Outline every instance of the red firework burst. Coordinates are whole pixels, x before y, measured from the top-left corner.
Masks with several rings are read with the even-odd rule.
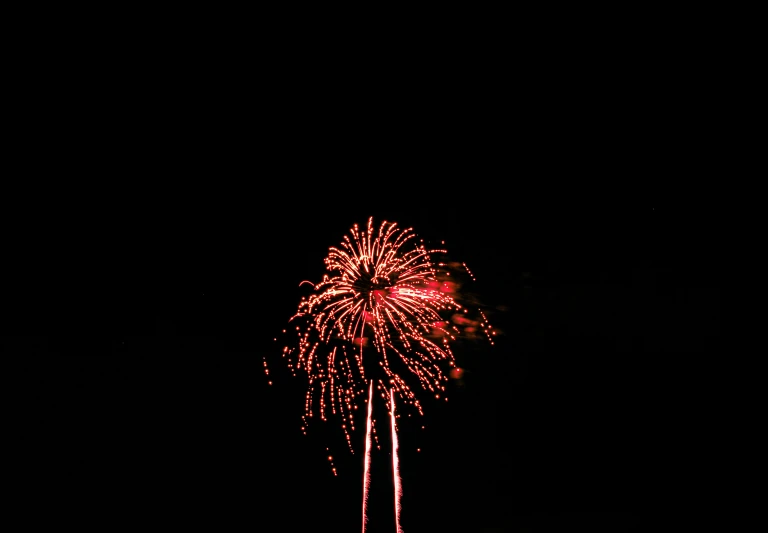
[[[297,312],[288,322],[294,327],[295,336],[282,353],[294,375],[301,373],[308,379],[303,428],[305,432],[310,418],[317,413],[322,420],[338,415],[350,450],[354,453],[351,435],[355,428],[354,412],[365,399],[367,409],[363,487],[363,533],[369,520],[367,512],[372,444],[374,387],[386,404],[391,423],[392,463],[394,477],[396,530],[401,533],[400,514],[401,489],[395,407],[395,398],[423,413],[416,391],[428,391],[438,400],[445,391],[448,375],[458,380],[463,372],[456,365],[451,343],[461,336],[475,337],[481,329],[492,343],[493,332],[484,314],[478,308],[479,318],[471,318],[458,296],[461,284],[451,274],[459,265],[474,280],[465,264],[440,262],[436,259],[447,252],[442,249],[429,249],[410,229],[400,230],[396,224],[384,221],[376,230],[371,217],[364,232],[355,224],[338,247],[331,247],[325,261],[327,274],[314,286],[312,293],[301,300]]]
[[[465,264],[438,262],[447,252],[443,249],[428,249],[411,229],[399,229],[397,224],[384,221],[376,230],[370,217],[366,229],[362,231],[356,223],[339,247],[331,247],[325,261],[327,272],[308,297],[302,298],[296,313],[289,321],[296,337],[283,348],[283,355],[294,375],[301,373],[308,378],[303,431],[307,429],[308,419],[318,415],[323,421],[332,416],[339,417],[350,448],[354,452],[350,431],[355,429],[355,411],[368,394],[368,385],[372,383],[391,411],[391,391],[406,404],[423,413],[416,391],[427,391],[436,398],[442,398],[451,370],[457,368],[451,344],[460,335],[476,335],[481,329],[491,341],[494,333],[481,311],[478,319],[472,319],[458,297],[460,283],[450,275],[459,265],[472,278]]]

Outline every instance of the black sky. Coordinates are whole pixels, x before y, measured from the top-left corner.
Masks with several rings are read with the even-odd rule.
[[[670,180],[709,156],[678,126],[687,121],[684,106],[668,114],[655,105],[650,88],[637,100],[617,89],[597,93],[541,76],[520,78],[512,91],[475,61],[465,89],[448,95],[449,80],[428,90],[381,79],[372,72],[342,93],[313,79],[299,82],[278,76],[253,81],[240,65],[228,69],[221,59],[215,83],[181,83],[166,65],[151,74],[152,85],[77,95],[92,114],[71,103],[40,109],[46,120],[57,113],[54,147],[29,156],[45,176],[83,176],[44,185],[30,177],[25,206],[13,220],[4,247],[12,272],[6,275],[4,351],[24,372],[11,410],[20,417],[18,462],[27,474],[18,487],[63,521],[75,518],[107,531],[126,524],[229,530],[243,525],[258,531],[358,531],[361,518],[361,459],[342,450],[334,432],[300,433],[304,387],[280,371],[279,348],[272,342],[299,303],[301,280],[319,280],[328,247],[338,245],[353,223],[389,220],[445,247],[477,276],[473,289],[501,333],[494,347],[463,344],[457,352],[467,370],[463,384],[452,383],[448,403],[425,405],[424,429],[404,427],[401,435],[405,532],[657,531],[656,511],[676,504],[679,490],[691,481],[696,444],[689,430],[698,423],[695,369],[720,351],[723,213],[690,197],[672,202]],[[377,531],[392,531],[385,455],[380,456],[375,484]],[[271,363],[274,384],[269,386],[263,372],[264,357]],[[339,477],[331,474],[325,447],[330,446]]]
[[[677,397],[679,370],[716,351],[720,324],[718,272],[705,228],[716,229],[703,212],[681,213],[666,205],[559,206],[527,203],[511,189],[465,177],[449,184],[418,184],[394,175],[371,188],[370,178],[354,177],[337,195],[333,178],[219,190],[210,197],[204,185],[188,196],[180,193],[159,203],[149,221],[138,208],[122,228],[110,234],[103,254],[90,254],[95,293],[80,301],[78,286],[47,286],[38,322],[17,321],[19,334],[6,336],[6,344],[32,372],[32,385],[21,405],[34,407],[34,470],[54,494],[76,491],[80,502],[70,513],[96,505],[132,520],[155,508],[172,523],[174,515],[210,524],[247,519],[283,531],[328,526],[340,531],[356,531],[360,523],[361,457],[348,455],[334,431],[300,435],[303,387],[280,369],[279,349],[271,342],[298,304],[300,280],[319,280],[327,247],[338,244],[352,223],[388,219],[431,241],[444,240],[449,253],[466,262],[478,279],[473,288],[501,333],[495,346],[465,345],[458,353],[467,371],[462,387],[453,382],[448,404],[427,404],[423,431],[405,426],[401,436],[405,531],[526,531],[585,530],[626,531],[649,516],[685,469],[685,399]],[[387,457],[382,451],[374,480],[374,512],[381,530],[391,529]],[[276,382],[270,388],[261,367],[266,356]],[[333,478],[326,457],[331,452],[340,475]]]

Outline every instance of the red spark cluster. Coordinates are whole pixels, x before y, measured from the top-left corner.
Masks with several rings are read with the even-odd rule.
[[[318,284],[307,282],[312,288],[311,294],[302,298],[284,333],[290,336],[281,353],[294,375],[302,375],[308,380],[303,429],[305,433],[311,417],[327,420],[333,416],[339,419],[349,447],[353,451],[351,433],[355,428],[355,412],[366,400],[371,384],[386,403],[388,411],[393,412],[395,396],[423,414],[417,393],[423,391],[442,400],[449,376],[460,375],[450,344],[459,337],[485,334],[491,342],[494,333],[483,313],[470,313],[460,298],[461,283],[450,274],[460,268],[474,279],[464,263],[438,261],[447,250],[427,248],[411,229],[399,229],[397,224],[385,221],[375,228],[372,216],[363,230],[356,223],[338,247],[331,247],[325,261],[326,273]]]

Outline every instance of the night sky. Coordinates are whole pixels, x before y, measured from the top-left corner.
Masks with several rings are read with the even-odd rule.
[[[431,242],[443,241],[451,256],[467,263],[477,279],[471,287],[500,333],[494,345],[466,342],[455,349],[465,377],[449,384],[449,403],[425,401],[424,419],[403,422],[400,435],[404,531],[634,531],[670,499],[684,474],[688,399],[678,397],[679,370],[716,351],[720,334],[719,274],[708,242],[716,226],[700,211],[680,212],[663,205],[584,205],[538,201],[531,189],[467,176],[456,186],[439,177],[415,181],[387,169],[369,177],[338,179],[333,175],[269,184],[259,181],[190,185],[165,195],[122,203],[107,236],[91,226],[82,253],[60,244],[61,257],[72,261],[25,297],[5,346],[29,372],[30,382],[18,405],[24,409],[35,490],[58,513],[96,524],[190,524],[226,530],[241,522],[259,531],[359,531],[361,516],[361,455],[350,455],[335,428],[300,434],[305,385],[284,371],[274,338],[298,305],[301,280],[319,280],[327,248],[338,244],[354,222],[391,220]],[[370,532],[393,530],[386,440],[374,458]],[[268,359],[274,384],[268,385],[262,358]],[[340,475],[333,477],[327,457],[330,453]]]
[[[208,83],[187,82],[163,61],[142,71],[152,88],[119,77],[119,89],[61,95],[66,104],[39,102],[52,146],[28,154],[28,189],[7,197],[12,215],[6,231],[3,351],[19,369],[8,373],[20,387],[10,411],[19,415],[19,463],[25,473],[18,490],[38,504],[31,520],[50,518],[110,531],[122,525],[268,531],[360,531],[362,455],[350,455],[334,427],[300,432],[305,386],[281,367],[280,346],[274,343],[304,293],[298,284],[321,279],[328,247],[338,245],[354,223],[392,221],[434,244],[443,240],[451,258],[465,262],[477,279],[469,288],[499,332],[495,345],[463,341],[453,349],[465,376],[449,384],[449,402],[424,402],[425,417],[400,424],[403,524],[406,533],[658,530],[657,510],[672,505],[699,471],[691,463],[701,411],[696,368],[720,356],[723,213],[688,196],[683,203],[667,200],[670,176],[688,175],[691,161],[710,160],[688,132],[696,123],[681,105],[667,115],[647,93],[628,104],[619,91],[598,94],[571,86],[565,95],[551,78],[529,75],[511,97],[489,73],[481,85],[479,62],[459,93],[401,85],[372,71],[341,91],[276,75],[256,86],[241,67],[216,60]],[[394,530],[387,441],[374,457],[370,533]],[[74,176],[40,185],[36,176]],[[272,387],[262,369],[265,357],[271,368]],[[291,69],[277,60],[274,72]]]
[[[729,354],[722,349],[722,286],[734,270],[722,244],[728,239],[725,207],[701,198],[705,180],[719,184],[732,175],[733,158],[714,140],[733,129],[717,125],[713,102],[727,101],[716,87],[713,60],[723,54],[677,30],[692,24],[668,22],[682,47],[664,46],[656,29],[631,36],[631,46],[618,46],[628,22],[616,17],[608,37],[563,19],[578,35],[561,36],[550,15],[532,18],[487,17],[445,25],[431,15],[419,25],[420,44],[403,41],[399,24],[371,36],[367,17],[338,31],[296,11],[281,19],[229,13],[221,20],[187,21],[187,8],[162,17],[156,12],[123,13],[65,24],[54,14],[49,32],[38,13],[11,55],[25,67],[11,79],[20,96],[8,100],[23,118],[9,127],[7,175],[3,192],[3,275],[0,337],[7,399],[3,424],[9,460],[23,474],[12,481],[29,529],[50,530],[50,522],[80,531],[172,530],[296,532],[361,531],[362,454],[350,455],[335,427],[300,430],[306,386],[283,368],[277,337],[305,293],[300,282],[320,280],[328,247],[338,245],[354,223],[389,220],[434,244],[443,241],[450,257],[466,263],[477,280],[468,288],[499,332],[494,345],[461,341],[453,348],[464,377],[449,382],[448,402],[424,400],[424,419],[402,421],[400,433],[404,533],[503,533],[657,531],[669,524],[661,511],[679,511],[686,495],[709,476],[701,448],[715,434],[708,417],[723,411],[718,384],[701,378],[700,369],[720,367]],[[386,439],[374,459],[370,533],[394,531]],[[439,27],[446,34],[432,38],[425,27]]]

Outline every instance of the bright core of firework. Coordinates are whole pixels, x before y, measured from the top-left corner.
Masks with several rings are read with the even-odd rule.
[[[460,326],[469,321],[461,315],[467,312],[455,297],[456,291],[446,264],[434,261],[446,250],[427,248],[410,229],[399,229],[396,224],[385,221],[375,228],[371,217],[363,231],[356,223],[339,247],[331,247],[325,261],[327,272],[308,297],[302,298],[296,313],[289,322],[295,325],[295,339],[283,348],[283,356],[294,374],[300,373],[306,376],[309,384],[305,401],[304,430],[310,417],[319,415],[325,421],[331,415],[339,417],[351,450],[350,431],[355,429],[355,415],[359,397],[365,398],[369,383],[375,383],[377,392],[392,410],[395,394],[422,414],[422,408],[415,391],[430,391],[437,399],[445,389],[446,371],[456,366],[450,343],[461,333]],[[483,315],[480,325],[490,339],[493,333]],[[453,320],[443,318],[447,314],[453,314]]]

